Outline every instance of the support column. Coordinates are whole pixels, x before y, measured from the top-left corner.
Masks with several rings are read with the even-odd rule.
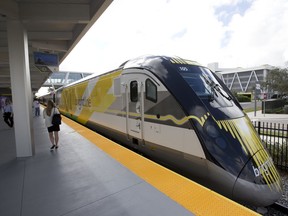
[[[29,65],[29,61],[28,42],[27,33],[23,25],[20,21],[16,20],[7,20],[7,34],[8,38],[9,58],[10,69],[11,83],[14,118],[15,141],[16,143],[16,157],[26,157],[34,155],[34,143],[32,115],[32,93],[30,75]]]

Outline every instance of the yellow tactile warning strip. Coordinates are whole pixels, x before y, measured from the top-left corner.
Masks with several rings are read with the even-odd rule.
[[[191,212],[196,215],[210,216],[217,215],[225,216],[238,215],[244,216],[253,215],[259,215],[259,214],[220,195],[196,183],[145,158],[125,148],[81,125],[63,116],[62,120],[81,135],[93,143],[113,158],[126,167],[138,176],[173,200],[178,203]]]

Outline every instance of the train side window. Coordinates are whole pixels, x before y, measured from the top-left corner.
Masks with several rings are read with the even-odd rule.
[[[137,81],[134,81],[130,82],[130,98],[131,102],[137,102],[138,100],[138,83]]]
[[[157,102],[157,86],[149,79],[147,79],[145,83],[146,93],[146,99],[147,99],[155,103]]]

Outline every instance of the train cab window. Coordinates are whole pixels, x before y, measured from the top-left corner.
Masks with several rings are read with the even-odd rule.
[[[145,83],[146,93],[146,99],[151,100],[151,101],[156,103],[157,101],[157,86],[149,79],[147,79]]]
[[[214,108],[227,107],[229,107],[233,106],[231,97],[229,95],[224,89],[214,76],[210,70],[204,67],[192,66],[188,67],[180,67],[179,70],[180,74],[186,82],[193,90],[201,100],[208,104],[210,106]]]
[[[132,81],[130,84],[130,98],[131,102],[137,102],[138,100],[138,82],[136,81]]]

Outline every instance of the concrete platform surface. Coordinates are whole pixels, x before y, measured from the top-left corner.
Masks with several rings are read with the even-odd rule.
[[[178,215],[193,215],[193,214],[134,174],[76,132],[64,123],[61,126],[60,139],[60,145],[58,150],[50,151],[50,142],[48,136],[42,117],[33,117],[36,152],[35,156],[24,158],[16,158],[14,130],[10,128],[0,119],[0,137],[1,141],[0,162],[0,215],[3,216],[75,216],[93,216],[109,216],[126,216],[131,215],[135,216],[162,215],[169,215],[173,216]]]

